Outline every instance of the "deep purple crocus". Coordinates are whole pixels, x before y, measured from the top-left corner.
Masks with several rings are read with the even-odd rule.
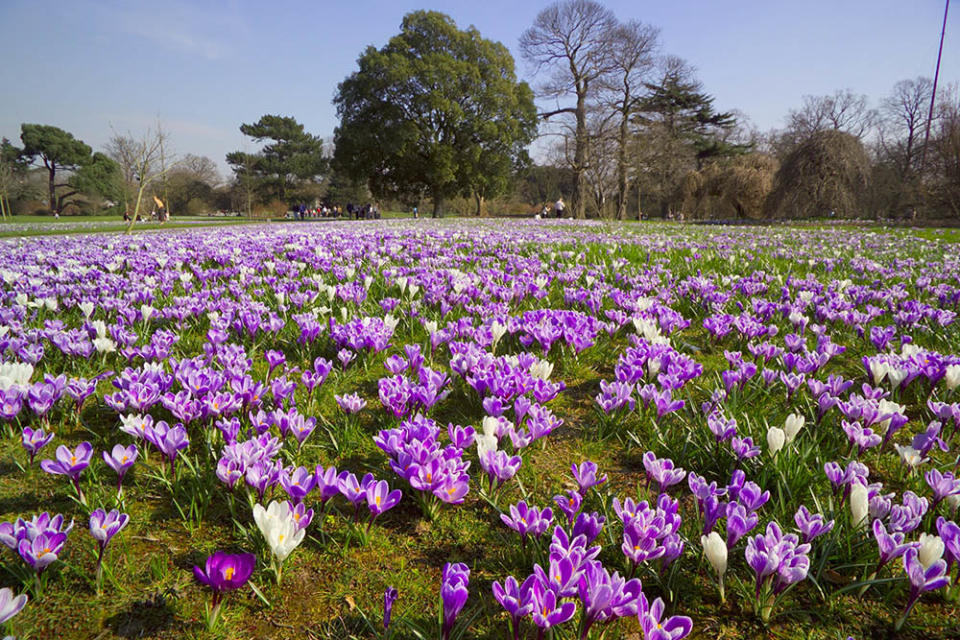
[[[398,597],[398,592],[396,588],[392,587],[388,587],[384,593],[384,606],[383,625],[385,634],[389,637],[389,629],[391,620],[392,608]]]
[[[213,592],[212,607],[208,613],[207,624],[208,628],[212,629],[216,623],[223,595],[227,592],[238,589],[246,584],[252,573],[256,563],[256,557],[253,553],[241,554],[228,554],[222,551],[217,551],[212,555],[208,557],[203,570],[198,566],[193,566],[193,574],[197,581],[211,588]]]
[[[446,563],[443,568],[442,575],[441,596],[443,612],[443,619],[441,634],[443,640],[448,640],[457,616],[463,608],[469,595],[468,590],[470,571],[464,563]]]

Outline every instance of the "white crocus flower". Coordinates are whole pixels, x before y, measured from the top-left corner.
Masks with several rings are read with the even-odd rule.
[[[919,540],[918,558],[924,569],[929,569],[934,563],[942,558],[945,550],[945,545],[942,539],[938,536],[921,533]]]
[[[906,446],[895,444],[894,446],[901,458],[902,462],[912,470],[927,460],[927,458],[922,457],[920,453],[911,446],[907,445]]]
[[[140,311],[144,322],[148,323],[156,310],[152,306],[145,304],[140,306]]]
[[[705,556],[717,574],[718,578],[718,584],[721,601],[725,601],[724,586],[724,575],[727,567],[728,549],[724,540],[716,531],[712,531],[708,536],[701,536],[701,543],[703,547]]]
[[[424,321],[423,325],[426,331],[430,334],[436,333],[438,326],[437,322],[433,320]]]
[[[291,511],[289,504],[285,502],[272,501],[266,509],[260,504],[256,504],[253,509],[254,520],[269,545],[272,555],[278,564],[282,564],[292,551],[302,542],[306,533],[306,529],[299,529]]]
[[[862,484],[858,483],[854,483],[850,492],[849,498],[852,522],[855,528],[862,528],[866,523],[869,510],[869,500],[867,488]]]
[[[110,353],[116,351],[116,343],[112,339],[105,337],[99,337],[93,340],[93,344],[97,352],[102,353]]]
[[[506,326],[500,322],[494,321],[490,327],[491,333],[493,340],[492,344],[495,349],[496,346],[501,338],[505,335],[506,331]]]
[[[399,319],[389,314],[384,317],[383,321],[385,326],[389,328],[392,332],[395,329],[399,322]]]
[[[946,367],[946,369],[943,380],[947,390],[951,391],[960,386],[960,365],[954,364]]]
[[[542,359],[530,367],[529,372],[532,377],[541,379],[545,381],[549,380],[549,379],[554,367],[553,363]]]
[[[785,442],[788,444],[794,441],[799,432],[803,427],[805,423],[805,418],[798,414],[792,414],[787,417],[783,429],[785,436]]]
[[[776,456],[778,452],[782,449],[785,443],[786,436],[784,430],[778,427],[769,427],[767,434],[768,453],[769,452],[771,456]]]
[[[0,363],[0,390],[5,390],[13,386],[24,387],[28,387],[34,370],[34,366],[28,363],[12,362]]]

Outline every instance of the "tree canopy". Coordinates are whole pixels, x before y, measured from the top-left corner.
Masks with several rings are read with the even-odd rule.
[[[270,141],[259,153],[252,154],[239,151],[228,153],[226,159],[237,175],[253,179],[264,198],[276,198],[288,204],[297,199],[296,187],[312,180],[326,172],[327,162],[323,155],[323,143],[321,139],[305,131],[305,127],[293,117],[276,115],[264,115],[255,124],[241,124],[240,131],[257,142]]]
[[[514,168],[527,161],[525,149],[536,133],[536,113],[529,85],[517,81],[512,57],[504,45],[484,39],[474,27],[461,31],[450,17],[434,11],[416,11],[404,17],[400,32],[379,50],[370,45],[358,60],[359,69],[339,84],[335,101],[341,125],[336,129],[334,165],[348,176],[367,181],[374,196],[406,199],[428,193],[434,201],[434,215],[441,215],[444,199],[466,192],[481,200],[503,191]]]
[[[21,127],[21,138],[23,145],[22,155],[32,163],[39,161],[48,173],[48,188],[49,206],[51,210],[59,213],[65,204],[67,198],[78,193],[74,188],[62,193],[57,197],[56,187],[70,187],[68,183],[56,184],[57,171],[76,170],[81,166],[92,161],[92,149],[68,132],[55,126],[23,123]]]

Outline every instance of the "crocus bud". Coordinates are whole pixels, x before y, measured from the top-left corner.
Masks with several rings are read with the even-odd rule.
[[[726,571],[728,550],[725,541],[716,531],[712,531],[708,536],[701,536],[701,541],[704,551],[705,556],[718,575],[722,577]]]
[[[867,519],[869,508],[869,501],[867,488],[862,484],[855,482],[850,491],[849,497],[852,522],[855,528],[859,528],[865,525]]]
[[[944,383],[948,391],[951,391],[960,386],[960,364],[947,365],[943,379]]]
[[[945,545],[942,539],[938,536],[921,533],[919,540],[918,558],[925,570],[930,568],[936,561],[940,560],[943,555],[945,549]]]
[[[768,450],[771,456],[775,456],[784,447],[786,436],[784,430],[778,427],[769,427],[767,434],[767,438]]]
[[[803,427],[805,423],[805,418],[798,414],[791,414],[786,419],[783,429],[786,443],[790,443],[793,442],[799,432]]]

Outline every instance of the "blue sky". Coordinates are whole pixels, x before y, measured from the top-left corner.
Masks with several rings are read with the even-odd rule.
[[[293,115],[314,134],[329,137],[337,123],[331,100],[339,82],[356,68],[355,60],[367,45],[381,46],[398,31],[403,14],[422,7],[449,13],[461,28],[473,24],[485,37],[503,42],[516,55],[520,76],[535,83],[517,48],[519,36],[549,2],[491,0],[425,3],[402,0],[181,2],[0,0],[0,135],[19,142],[20,122],[35,122],[60,126],[97,149],[115,132],[139,134],[160,120],[171,135],[174,151],[210,156],[227,174],[223,157],[229,150],[257,148],[237,130],[241,122],[253,122],[266,113]],[[943,9],[942,0],[729,1],[697,0],[649,1],[616,0],[604,3],[622,20],[637,19],[660,28],[663,50],[691,62],[719,109],[744,111],[761,131],[782,126],[788,110],[799,106],[804,94],[823,95],[845,87],[868,95],[875,104],[899,80],[933,74]],[[940,83],[960,82],[960,4],[950,12]]]

